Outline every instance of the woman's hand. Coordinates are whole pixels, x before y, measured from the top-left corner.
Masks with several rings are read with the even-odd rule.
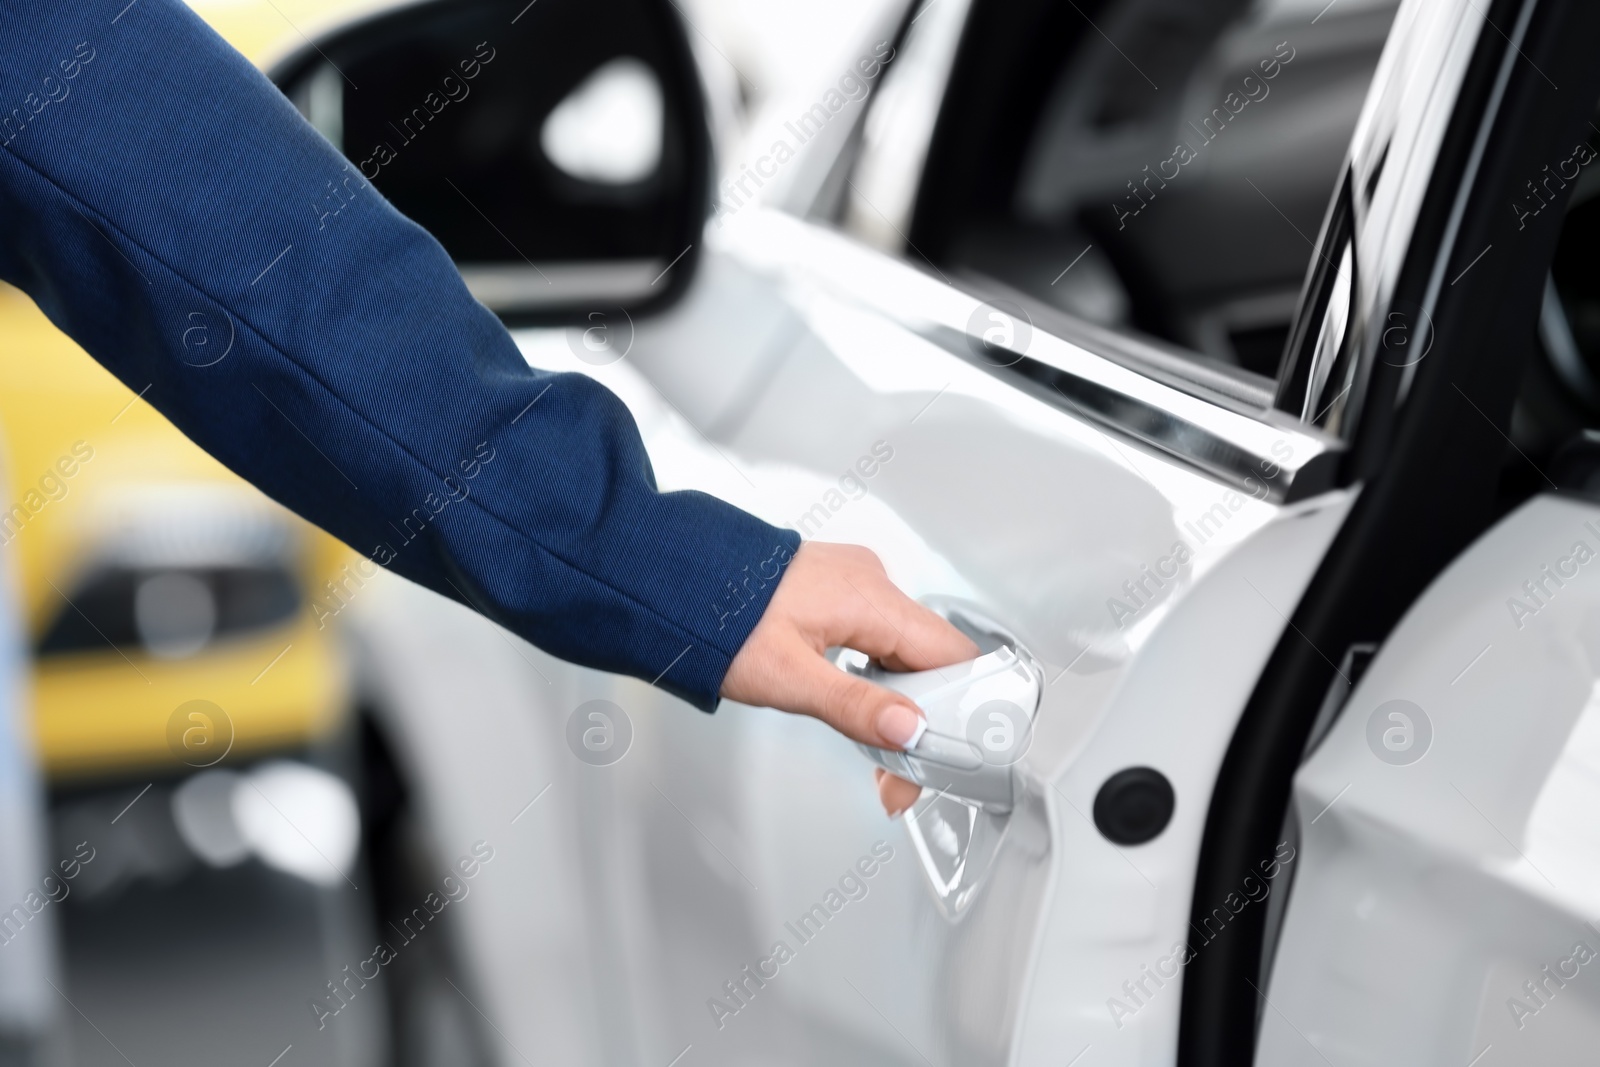
[[[735,657],[723,681],[722,696],[744,703],[814,716],[853,740],[890,749],[903,748],[918,732],[922,715],[910,699],[840,670],[823,656],[827,648],[841,646],[859,650],[893,670],[926,670],[973,658],[980,652],[973,642],[943,618],[906,596],[889,580],[876,554],[860,546],[804,542],[788,566],[763,616]],[[892,817],[917,800],[919,787],[879,770],[877,776],[880,801]]]

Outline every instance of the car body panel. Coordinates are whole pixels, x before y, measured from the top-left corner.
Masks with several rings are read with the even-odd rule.
[[[1270,833],[1305,837],[1282,937],[1273,918],[1255,929],[1260,940],[1236,939],[1228,967],[1190,971],[1183,1052],[1197,1063],[1284,1063],[1575,1062],[1588,1005],[1578,996],[1547,1030],[1515,1017],[1503,979],[1544,950],[1547,935],[1516,891],[1543,901],[1553,884],[1509,870],[1504,854],[1533,858],[1531,806],[1553,776],[1534,750],[1571,730],[1571,710],[1555,693],[1571,683],[1571,651],[1488,669],[1508,645],[1485,630],[1490,613],[1510,617],[1522,583],[1562,557],[1577,583],[1571,511],[1530,495],[1554,488],[1542,454],[1513,430],[1527,419],[1525,382],[1541,361],[1533,342],[1541,286],[1560,225],[1549,218],[1537,241],[1520,240],[1505,207],[1546,152],[1584,126],[1598,89],[1586,77],[1599,31],[1590,5],[1506,4],[1489,12],[1470,2],[1403,5],[1356,135],[1343,202],[1332,207],[1318,253],[1338,259],[1352,229],[1356,254],[1347,351],[1324,348],[1325,370],[1346,363],[1312,410],[1337,389],[1356,401],[1329,421],[1356,440],[1354,471],[1372,480],[1302,617],[1307,644],[1280,654],[1234,747],[1254,784],[1214,813],[1216,841],[1264,794],[1274,801],[1240,838],[1259,850]],[[1291,819],[1279,822],[1277,799],[1335,711],[1343,717],[1294,780]],[[1569,865],[1591,863],[1592,845],[1568,835],[1563,857]],[[1214,902],[1211,890],[1195,898],[1196,922]],[[1509,578],[1517,555],[1530,573]],[[1532,558],[1565,538],[1557,556]],[[1214,864],[1210,890],[1227,870]]]
[[[621,395],[639,423],[663,489],[703,488],[816,539],[871,546],[908,593],[968,603],[1009,629],[1042,664],[1048,681],[1031,748],[1020,765],[1027,790],[965,910],[951,917],[930,890],[912,840],[876,810],[867,760],[819,724],[727,703],[707,720],[668,697],[559,664],[552,669],[557,691],[612,695],[637,725],[635,748],[622,763],[586,773],[614,775],[650,829],[640,855],[614,855],[595,877],[652,917],[618,962],[647,1048],[692,1040],[701,1062],[815,1063],[807,1048],[845,1048],[892,1063],[927,1056],[967,1063],[1055,1062],[1067,1045],[1110,1044],[1119,1063],[1149,1062],[1173,1045],[1178,996],[1139,1016],[1136,1032],[1121,1031],[1106,999],[1183,934],[1209,784],[1257,672],[1352,498],[1339,492],[1287,506],[1248,496],[1192,464],[1025,392],[947,346],[981,303],[908,265],[792,217],[752,207],[712,232],[703,274],[677,309],[641,325],[626,360],[596,368],[563,330],[517,334],[534,366],[588,372]],[[1129,765],[1156,765],[1179,789],[1178,816],[1154,843],[1126,851],[1109,845],[1085,819],[1104,777]],[[895,853],[829,949],[800,948],[786,927],[878,840]],[[797,950],[797,961],[741,1008],[724,984],[772,952],[775,938]],[[1183,542],[1193,558],[1142,602],[1123,588]],[[1126,374],[1091,352],[1037,331],[1029,350]],[[1310,445],[1295,427],[1258,422],[1259,431]],[[579,815],[599,837],[615,811]],[[1173,390],[1173,407],[1214,404]],[[782,1036],[807,1034],[792,1050]]]
[[[1263,1012],[1259,1062],[1277,1064],[1335,1062],[1463,1064],[1493,1048],[1484,1062],[1589,1064],[1600,1028],[1600,986],[1590,972],[1600,941],[1600,842],[1593,819],[1600,740],[1600,588],[1591,572],[1600,537],[1600,506],[1547,494],[1534,498],[1477,541],[1417,601],[1350,694],[1337,721],[1296,778],[1295,808],[1303,831],[1300,863]]]

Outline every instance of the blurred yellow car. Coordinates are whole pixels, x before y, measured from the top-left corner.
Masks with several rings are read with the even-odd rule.
[[[4,443],[4,497],[0,497],[0,542],[11,549],[11,566],[35,655],[31,700],[38,756],[53,784],[191,768],[315,745],[346,722],[352,702],[346,661],[329,620],[349,594],[329,581],[354,554],[272,503],[213,460],[49,323],[25,295],[0,284],[0,333],[8,354],[0,366],[0,437]],[[302,30],[371,9],[372,3],[221,0],[192,6],[258,66],[301,38]],[[194,338],[222,349],[227,338]]]

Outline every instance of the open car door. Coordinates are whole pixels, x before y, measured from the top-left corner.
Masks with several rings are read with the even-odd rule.
[[[1600,942],[1600,839],[1595,830],[1600,598],[1592,571],[1600,542],[1591,411],[1563,426],[1538,391],[1564,373],[1586,375],[1593,346],[1572,340],[1570,320],[1597,295],[1588,235],[1595,186],[1570,180],[1597,155],[1594,121],[1600,24],[1592,4],[1405,5],[1352,152],[1353,173],[1374,175],[1373,207],[1356,211],[1357,274],[1379,279],[1362,299],[1366,321],[1427,319],[1431,343],[1388,369],[1385,470],[1363,490],[1362,507],[1380,504],[1391,516],[1353,514],[1324,577],[1365,575],[1364,592],[1339,592],[1319,576],[1296,621],[1338,664],[1337,670],[1270,671],[1246,725],[1288,718],[1313,724],[1300,750],[1236,747],[1247,777],[1275,784],[1294,772],[1292,806],[1280,830],[1300,853],[1286,909],[1268,921],[1253,960],[1241,953],[1208,973],[1209,993],[1184,1020],[1188,1063],[1246,1063],[1255,1033],[1258,1064],[1575,1064],[1591,1062],[1600,1024],[1600,985],[1592,978]],[[1410,184],[1417,209],[1408,242],[1380,253],[1394,233],[1391,192]],[[1569,177],[1538,192],[1529,177],[1559,171]],[[1308,697],[1319,673],[1327,696],[1310,716]],[[1418,494],[1440,515],[1424,519],[1406,497]],[[1299,686],[1299,715],[1286,698]]]
[[[638,683],[582,671],[576,695],[599,744],[625,719],[631,742],[626,759],[583,768],[571,808],[595,854],[584,876],[626,926],[605,933],[616,996],[629,1004],[629,1056],[692,1048],[696,1062],[1056,1063],[1094,1045],[1098,1063],[1168,1061],[1176,1042],[1191,893],[1212,790],[1243,706],[1353,500],[1336,482],[1339,440],[1274,408],[1270,387],[1213,371],[1172,350],[1023,308],[1008,294],[983,298],[833,232],[775,211],[750,210],[713,231],[701,274],[681,307],[620,340],[578,330],[522,334],[531,363],[590,372],[629,402],[665,488],[706,489],[809,537],[870,546],[905,590],[934,604],[1012,662],[1037,688],[1017,718],[980,702],[943,754],[930,750],[917,772],[938,783],[898,824],[884,821],[863,753],[816,722],[727,704],[709,718]],[[741,586],[772,576],[755,560],[703,597],[707,612],[739,611]],[[1250,893],[1262,899],[1293,856],[1267,854]]]

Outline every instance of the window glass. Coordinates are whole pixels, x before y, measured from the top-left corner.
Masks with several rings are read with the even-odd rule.
[[[1389,0],[1307,3],[1300,0],[1143,0],[1071,5],[1023,1],[1004,5],[973,3],[904,231],[904,255],[928,260],[950,275],[980,274],[1085,320],[1158,337],[1241,370],[1275,375],[1309,258],[1394,12]],[[868,234],[871,212],[853,207],[841,221]]]

